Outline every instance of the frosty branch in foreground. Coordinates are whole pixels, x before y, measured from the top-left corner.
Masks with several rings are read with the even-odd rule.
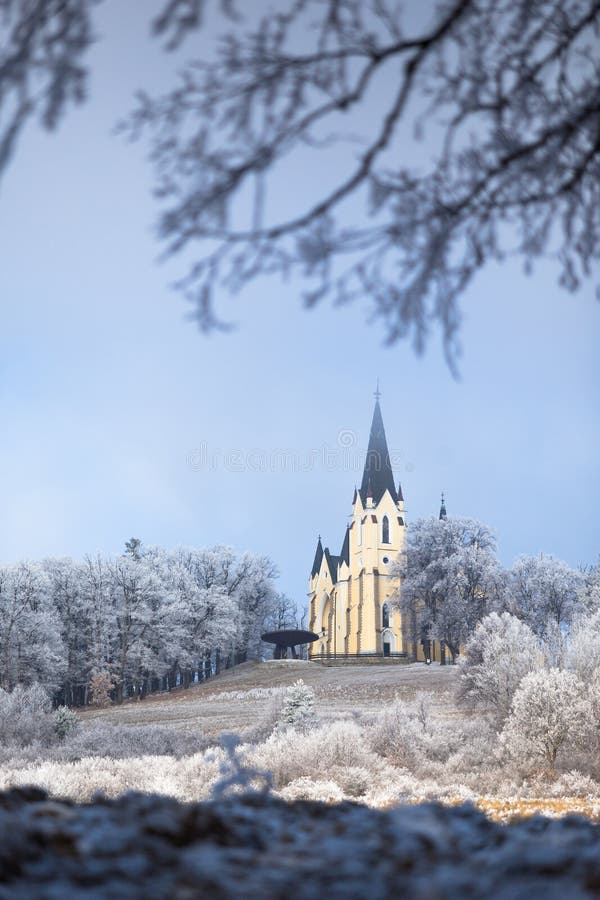
[[[126,128],[133,139],[147,134],[157,175],[156,193],[163,205],[159,231],[170,253],[191,252],[193,263],[178,285],[193,303],[201,328],[220,327],[213,301],[216,289],[238,290],[260,274],[300,275],[308,306],[328,297],[340,303],[367,295],[391,342],[408,335],[422,351],[433,321],[441,324],[449,361],[455,359],[460,296],[480,268],[510,252],[520,256],[527,266],[545,254],[559,260],[561,284],[575,290],[600,255],[600,74],[599,53],[600,4],[595,0],[537,3],[460,0],[438,4],[432,24],[414,36],[406,36],[401,14],[389,0],[301,0],[278,4],[276,14],[232,18],[213,62],[194,60],[183,70],[178,88],[159,99],[142,94]],[[336,163],[316,196],[299,188],[281,200],[281,172],[302,174],[314,167],[312,153]],[[194,3],[174,2],[160,27],[178,45],[197,23]],[[406,151],[412,136],[423,132],[427,124],[428,154]],[[351,136],[339,130],[346,120],[354,130]],[[359,156],[351,152],[359,132]]]

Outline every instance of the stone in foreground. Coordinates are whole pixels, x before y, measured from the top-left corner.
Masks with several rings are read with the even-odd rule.
[[[409,897],[413,900],[484,898],[488,900],[556,900],[598,897],[600,890],[600,827],[573,816],[557,820],[535,817],[507,826],[495,824],[471,806],[451,807],[429,804],[379,811],[355,804],[288,803],[264,794],[230,797],[218,802],[183,804],[171,798],[138,794],[81,805],[53,800],[37,788],[24,788],[0,794],[0,898],[59,898],[65,900],[100,898],[189,900],[201,897],[224,900],[249,896],[258,900],[311,900],[324,897],[345,900]]]

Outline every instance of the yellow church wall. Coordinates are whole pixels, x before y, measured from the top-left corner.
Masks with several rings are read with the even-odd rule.
[[[351,516],[349,536],[349,566],[343,560],[339,565],[337,582],[332,586],[325,555],[319,571],[311,580],[309,596],[311,605],[310,626],[321,638],[310,647],[309,655],[313,658],[322,654],[336,655],[370,653],[384,654],[383,603],[388,602],[390,623],[384,633],[392,653],[406,652],[401,612],[392,605],[392,599],[397,593],[400,583],[399,577],[389,575],[391,567],[405,547],[406,533],[403,502],[396,504],[387,491],[376,506],[368,501],[364,508],[358,493]],[[389,530],[389,543],[382,543],[383,516],[388,516]],[[323,591],[330,590],[330,605],[324,607],[322,600]]]

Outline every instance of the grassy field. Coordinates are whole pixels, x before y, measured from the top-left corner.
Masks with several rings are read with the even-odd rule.
[[[168,694],[155,695],[140,702],[133,701],[104,710],[88,710],[81,714],[86,719],[96,718],[122,725],[151,723],[185,728],[195,724],[207,735],[217,735],[224,731],[241,731],[253,725],[264,710],[274,689],[284,689],[300,678],[315,691],[317,713],[328,719],[349,718],[354,713],[375,713],[397,699],[412,700],[418,691],[430,691],[449,714],[458,713],[453,702],[453,690],[457,668],[450,666],[416,664],[406,665],[375,665],[328,667],[313,662],[284,660],[261,663],[253,662],[245,663],[203,684]]]

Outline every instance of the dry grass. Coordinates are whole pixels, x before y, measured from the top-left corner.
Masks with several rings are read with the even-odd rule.
[[[453,667],[427,666],[422,664],[350,666],[331,668],[315,663],[288,660],[262,663],[248,662],[228,671],[206,683],[183,690],[152,696],[140,702],[135,701],[107,709],[80,711],[84,719],[95,718],[117,724],[158,724],[179,727],[196,726],[204,735],[215,736],[225,731],[241,732],[252,727],[268,705],[270,692],[274,694],[290,685],[300,678],[315,691],[317,708],[324,719],[348,718],[355,714],[372,714],[397,699],[412,700],[418,691],[433,691],[451,714],[457,712],[452,695],[457,670]]]
[[[475,805],[493,820],[505,823],[537,815],[542,815],[553,818],[559,818],[569,815],[577,815],[582,816],[596,823],[600,823],[600,798],[583,798],[571,797],[549,798],[515,798],[481,797],[474,801]],[[458,798],[457,803],[464,802]]]

